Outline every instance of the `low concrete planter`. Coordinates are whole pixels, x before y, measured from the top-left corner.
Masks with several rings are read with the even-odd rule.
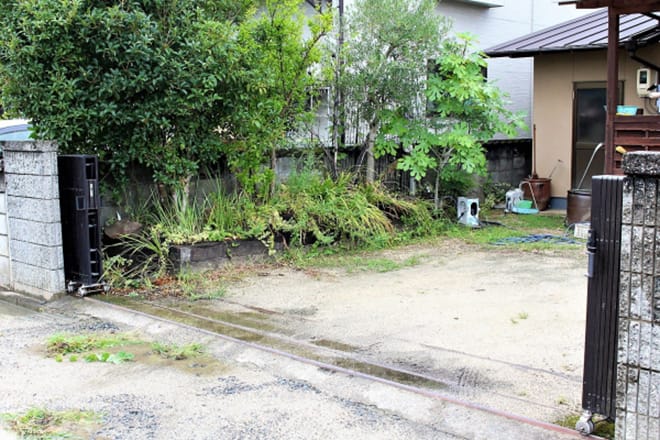
[[[268,247],[258,240],[231,240],[219,242],[204,242],[192,244],[174,245],[170,247],[170,259],[172,267],[175,272],[185,269],[190,270],[206,270],[220,267],[233,261],[257,261],[265,259],[269,257]],[[283,247],[281,243],[276,243],[275,249],[280,251]]]

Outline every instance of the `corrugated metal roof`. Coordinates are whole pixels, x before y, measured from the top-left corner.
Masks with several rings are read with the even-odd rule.
[[[634,10],[628,12],[639,12],[653,10],[660,5],[660,0],[560,0],[560,4],[575,4],[577,8],[589,8],[612,7],[620,10],[624,8]]]
[[[484,52],[491,57],[526,57],[546,52],[561,52],[600,49],[607,48],[608,32],[608,16],[607,9],[602,9],[592,13],[527,35],[489,48]],[[640,42],[655,42],[660,35],[659,20],[644,14],[627,14],[620,16],[620,44],[623,45],[633,37],[643,36]]]

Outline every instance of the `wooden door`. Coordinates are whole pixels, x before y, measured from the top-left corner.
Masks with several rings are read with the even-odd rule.
[[[591,176],[603,174],[604,166],[604,148],[600,148],[594,155],[594,151],[598,144],[605,141],[606,105],[607,96],[606,91],[606,82],[600,83],[576,83],[574,87],[574,118],[573,125],[574,129],[572,163],[572,188],[577,189],[583,175],[586,175],[580,189],[591,189]],[[587,166],[593,154],[593,161],[587,170]]]

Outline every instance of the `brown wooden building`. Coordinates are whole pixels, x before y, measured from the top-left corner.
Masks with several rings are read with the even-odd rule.
[[[649,81],[660,83],[660,15],[651,11],[660,8],[660,1],[648,2],[648,7],[639,12],[631,12],[631,5],[642,2],[626,1],[624,9],[605,8],[605,2],[581,2],[571,1],[573,5],[582,8],[599,8],[592,13],[495,46],[485,51],[492,57],[534,57],[534,71],[533,123],[537,128],[536,167],[540,176],[545,177],[552,173],[553,207],[561,207],[561,199],[565,199],[568,190],[579,187],[582,175],[587,175],[579,188],[589,188],[591,175],[620,172],[622,151],[660,149],[660,112],[656,99],[641,96],[637,88],[637,77],[640,70],[649,72]],[[617,115],[617,105],[626,105],[638,109],[640,115],[626,116]],[[594,152],[599,143],[606,145]]]
[[[577,8],[608,8],[608,50],[607,55],[608,77],[607,113],[605,147],[605,172],[609,174],[620,172],[621,157],[616,147],[621,145],[626,151],[635,150],[660,150],[660,116],[618,116],[615,110],[618,99],[617,86],[619,78],[618,71],[619,67],[618,58],[619,54],[620,16],[624,14],[638,13],[651,14],[655,11],[660,10],[660,0],[578,0],[574,2]]]

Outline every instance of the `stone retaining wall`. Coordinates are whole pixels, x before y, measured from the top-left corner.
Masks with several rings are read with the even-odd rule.
[[[65,291],[65,285],[59,198],[57,160],[57,144],[53,142],[34,141],[24,142],[2,142],[5,166],[7,235],[9,242],[9,276],[0,275],[0,280],[8,288],[15,291],[28,294],[43,300],[49,300]],[[0,228],[0,270],[2,270],[2,232]]]

